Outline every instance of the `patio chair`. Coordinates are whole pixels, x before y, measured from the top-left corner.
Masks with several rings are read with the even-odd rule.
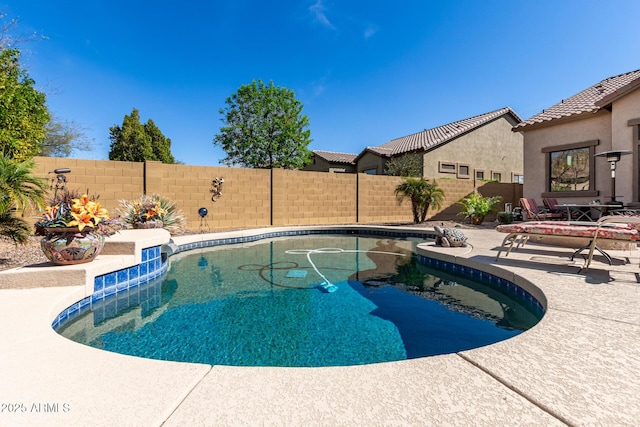
[[[559,204],[556,198],[543,198],[543,203],[545,207],[549,212],[561,214],[563,220],[569,219],[571,220],[576,219],[574,215],[572,215],[572,218],[568,218],[568,215],[566,210],[562,208],[558,207]]]
[[[541,209],[533,198],[520,198],[519,202],[522,209],[526,212],[528,220],[535,220],[539,221],[546,220],[559,220],[564,218],[566,216],[562,213],[557,213],[551,212],[544,208]]]
[[[617,242],[636,246],[640,241],[640,216],[607,216],[594,223],[567,221],[537,221],[508,224],[503,224],[496,227],[496,231],[507,233],[496,255],[496,263],[501,253],[506,248],[505,256],[509,255],[514,247],[518,249],[529,241],[541,241],[546,240],[547,244],[557,241],[564,243],[589,240],[589,244],[579,247],[569,259],[573,260],[575,256],[584,250],[588,250],[588,254],[581,269],[589,268],[595,251],[601,253],[610,265],[612,264],[610,256],[598,246],[597,242]]]

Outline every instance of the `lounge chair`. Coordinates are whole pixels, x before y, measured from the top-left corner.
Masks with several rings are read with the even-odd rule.
[[[566,211],[567,210],[557,207],[558,203],[559,204],[556,198],[543,198],[543,203],[545,207],[549,212],[558,214],[562,215],[562,219],[568,219]]]
[[[519,204],[526,213],[529,220],[538,220],[536,221],[551,220],[558,219],[559,220],[564,218],[564,214],[551,212],[543,208],[541,209],[533,198],[520,198]]]
[[[524,245],[530,239],[544,239],[548,241],[559,240],[566,242],[579,239],[583,241],[589,238],[589,244],[577,250],[571,258],[581,251],[588,248],[589,252],[582,269],[588,268],[592,260],[594,251],[598,251],[611,263],[611,259],[608,254],[598,247],[598,242],[607,241],[611,242],[634,243],[640,242],[640,217],[636,216],[631,217],[621,216],[607,216],[602,218],[596,223],[568,221],[537,221],[499,225],[496,230],[507,234],[503,241],[496,257],[496,263],[503,248],[508,247],[505,256],[508,256],[515,244],[516,249]]]

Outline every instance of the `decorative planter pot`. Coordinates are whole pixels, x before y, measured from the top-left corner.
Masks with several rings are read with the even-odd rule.
[[[105,240],[103,235],[92,231],[86,231],[86,229],[81,232],[76,228],[50,228],[46,230],[48,235],[41,240],[41,247],[46,257],[55,265],[69,265],[85,263],[93,261],[103,248]]]
[[[484,215],[480,216],[473,216],[472,219],[472,224],[475,225],[481,225],[484,220]]]
[[[133,223],[133,228],[136,229],[144,229],[159,228],[163,228],[163,222],[159,220],[153,220],[151,221]]]

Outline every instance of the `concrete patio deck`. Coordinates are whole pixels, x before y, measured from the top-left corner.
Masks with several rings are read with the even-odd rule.
[[[441,248],[427,242],[421,249],[428,256],[488,271],[545,296],[548,310],[539,324],[528,331],[498,344],[454,354],[397,362],[351,367],[319,368],[256,368],[216,366],[150,360],[101,351],[72,342],[56,334],[51,327],[52,319],[65,307],[81,298],[87,290],[87,284],[0,290],[0,426],[157,426],[298,425],[310,426],[445,425],[467,426],[526,425],[634,426],[640,418],[640,286],[638,282],[640,251],[611,251],[615,265],[609,266],[596,257],[589,270],[579,272],[580,262],[569,262],[572,249],[530,244],[495,262],[496,250],[504,236],[493,230],[465,230],[472,246],[467,248]],[[100,268],[100,262],[113,263],[112,255],[101,255],[91,268]],[[5,287],[0,273],[0,288]],[[181,239],[204,238],[200,235]]]

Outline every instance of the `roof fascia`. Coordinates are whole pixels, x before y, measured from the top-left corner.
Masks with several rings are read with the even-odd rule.
[[[557,125],[566,123],[590,118],[606,114],[610,114],[610,111],[601,108],[596,111],[592,112],[585,112],[564,117],[551,119],[545,121],[512,128],[512,132],[524,132]]]
[[[634,91],[640,87],[640,77],[639,77],[613,92],[603,98],[595,103],[596,106],[602,108],[612,103],[622,97]]]

